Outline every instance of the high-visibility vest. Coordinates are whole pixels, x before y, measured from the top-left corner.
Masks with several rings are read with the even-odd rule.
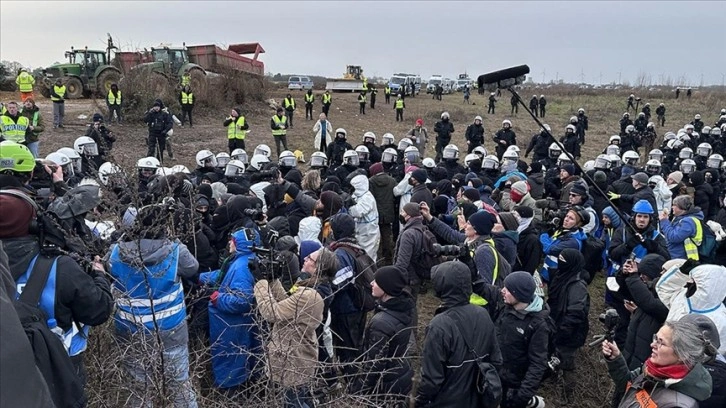
[[[363,82],[363,90],[365,91],[369,90],[368,89],[367,79],[364,79]]]
[[[30,122],[27,117],[20,115],[17,120],[17,122],[7,115],[2,115],[0,118],[1,127],[0,129],[3,136],[6,140],[12,141],[18,143],[24,142],[26,133]]]
[[[32,92],[35,81],[34,77],[27,72],[21,72],[16,79],[16,83],[19,87],[19,91],[25,93]]]
[[[285,98],[284,101],[284,106],[286,110],[289,107],[293,107],[291,108],[295,109],[295,103],[293,98]]]
[[[181,104],[184,105],[189,105],[193,104],[193,92],[187,93],[183,91],[181,93]]]
[[[314,95],[312,94],[305,94],[305,101],[308,103],[312,103],[314,100]]]
[[[4,104],[0,104],[0,115],[4,115],[7,111],[7,109],[5,105]]]
[[[694,217],[690,217],[695,224],[696,229],[696,233],[694,237],[687,238],[684,242],[684,248],[686,252],[687,259],[692,259],[696,261],[700,259],[698,251],[698,247],[702,244],[703,240],[703,229],[700,220]]]
[[[55,315],[56,292],[57,280],[57,266],[58,258],[56,257],[53,261],[48,279],[39,299],[39,308],[44,311],[48,318],[46,322],[48,326],[61,340],[69,356],[75,356],[84,351],[87,347],[87,341],[89,330],[89,326],[76,323],[72,324],[70,329],[66,331],[57,326]],[[16,283],[18,290],[18,298],[29,279],[38,257],[37,254],[31,261],[25,273],[19,277]]]
[[[115,97],[110,89],[107,98],[107,100],[110,105],[121,105],[121,93],[120,89]]]
[[[272,118],[272,119],[276,125],[281,125],[279,124],[285,125],[287,121],[287,117],[285,116],[279,117],[275,114]],[[273,130],[272,133],[273,136],[282,136],[286,135],[286,130],[283,125],[283,127],[282,128],[278,128]]]
[[[323,104],[330,104],[332,99],[332,95],[328,94],[323,94],[322,99],[323,100]]]
[[[495,264],[492,277],[492,284],[495,284],[496,280],[498,276],[499,258],[498,252],[495,248],[495,244],[493,239],[487,239],[483,245],[487,245],[492,251],[494,255],[495,259]],[[470,296],[470,304],[482,306],[486,306],[489,302],[476,293],[472,293]],[[470,250],[471,259],[474,259],[474,255],[477,248]]]
[[[51,100],[54,102],[64,101],[64,97],[66,92],[66,86],[64,85],[61,86],[53,85],[53,89],[55,94],[59,97],[51,96]]]
[[[189,74],[183,74],[181,78],[181,86],[183,87],[191,84],[191,75]]]
[[[245,120],[244,116],[240,116],[236,121],[234,121],[228,125],[228,139],[237,139],[244,140],[246,136],[247,131],[242,129],[245,124]]]
[[[365,103],[366,101],[366,96],[364,95],[359,95],[358,99],[359,103]]]
[[[404,101],[401,99],[397,99],[395,103],[395,108],[398,109],[403,109],[404,107]]]
[[[391,93],[391,88],[388,86],[387,85],[384,89],[385,96],[386,95],[390,95]]]

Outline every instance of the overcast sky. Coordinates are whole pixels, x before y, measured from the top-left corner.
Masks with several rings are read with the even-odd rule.
[[[574,82],[603,83],[617,81],[619,76],[634,83],[640,73],[648,73],[654,84],[668,78],[686,85],[723,84],[726,68],[724,52],[725,29],[719,19],[726,15],[726,2],[665,1],[579,2],[510,1],[502,2],[405,1],[243,2],[150,1],[44,2],[2,0],[0,4],[0,59],[19,61],[34,68],[62,60],[64,51],[72,46],[103,49],[108,30],[124,50],[157,45],[161,42],[192,45],[213,43],[220,45],[259,41],[267,52],[261,56],[268,72],[313,74],[336,77],[341,75],[347,64],[362,65],[367,76],[389,76],[395,72],[418,73],[425,79],[434,73],[452,77],[466,70],[472,77],[489,71],[525,63],[530,65],[535,81],[562,79]]]

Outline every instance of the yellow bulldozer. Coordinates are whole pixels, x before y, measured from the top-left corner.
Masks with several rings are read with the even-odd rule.
[[[362,66],[348,65],[342,78],[338,79],[328,79],[326,86],[326,90],[337,92],[352,92],[367,91],[368,89],[366,77],[363,74]]]

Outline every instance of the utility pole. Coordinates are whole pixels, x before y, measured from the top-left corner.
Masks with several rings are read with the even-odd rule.
[[[542,75],[542,82],[544,85],[545,81],[546,69],[545,71],[543,68]]]
[[[599,77],[599,85],[602,85],[602,73],[600,70]]]
[[[558,83],[559,81],[559,74],[560,73],[556,72],[556,76],[555,83]]]
[[[621,76],[622,72],[620,70],[618,73],[618,84],[619,86],[622,82],[621,81]]]
[[[585,77],[584,70],[585,69],[581,68],[581,73],[580,75],[581,83],[583,83],[584,85],[585,81]]]
[[[699,87],[703,87],[704,85],[704,76],[703,72],[701,72],[700,77],[700,83]]]

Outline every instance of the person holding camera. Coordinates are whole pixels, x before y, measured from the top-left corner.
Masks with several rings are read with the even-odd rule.
[[[284,289],[278,277],[259,269],[255,273],[254,298],[257,303],[257,309],[264,320],[273,326],[266,346],[267,352],[267,363],[271,379],[284,390],[285,407],[314,407],[310,387],[313,383],[318,362],[318,336],[316,331],[324,322],[324,299],[315,287],[331,282],[339,268],[338,258],[330,249],[322,248],[305,256],[301,272],[308,278],[298,280],[289,295]]]
[[[173,124],[171,115],[167,112],[163,110],[164,106],[161,99],[156,99],[151,109],[145,115],[144,121],[148,126],[148,149],[147,156],[156,157],[159,161],[163,163],[163,154],[166,149],[166,138],[169,131],[172,130]],[[157,150],[158,143],[158,152]]]
[[[544,263],[539,272],[543,281],[548,282],[552,279],[550,272],[558,270],[558,257],[564,249],[574,249],[580,251],[582,244],[586,239],[586,234],[582,231],[583,226],[589,224],[589,214],[582,207],[574,206],[566,212],[565,216],[561,222],[558,218],[553,219],[549,226],[549,230],[540,235],[540,239],[545,257]]]
[[[95,141],[99,150],[99,154],[104,160],[108,160],[108,155],[110,152],[116,139],[115,135],[104,125],[103,115],[99,113],[95,113],[92,118],[92,124],[87,128],[85,136],[89,137]]]
[[[617,388],[626,389],[625,394],[617,407],[645,406],[640,401],[648,402],[648,406],[694,408],[699,407],[699,402],[709,398],[712,391],[712,378],[702,364],[718,353],[715,348],[696,324],[688,321],[676,321],[670,320],[665,323],[652,338],[650,345],[652,351],[650,356],[640,368],[629,370],[624,357],[615,342],[606,341],[602,342],[602,352],[607,362],[609,374]]]

